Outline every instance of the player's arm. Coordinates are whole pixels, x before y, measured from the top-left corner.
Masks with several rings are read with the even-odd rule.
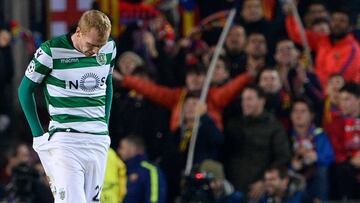
[[[113,95],[113,91],[112,78],[112,74],[109,74],[106,81],[106,93],[105,110],[105,118],[107,122],[108,124],[109,122],[110,114],[112,101]]]
[[[46,75],[50,74],[52,67],[52,61],[50,49],[48,43],[44,43],[36,52],[33,58],[28,66],[24,76],[18,89],[18,95],[20,103],[31,129],[32,135],[36,137],[36,136],[40,136],[44,134],[44,131],[41,125],[37,112],[36,103],[34,97],[34,92],[37,87],[41,84]]]
[[[106,80],[106,92],[105,109],[105,118],[107,123],[109,123],[111,108],[112,101],[113,97],[113,93],[112,76],[115,64],[116,50],[116,45],[114,41],[113,40],[114,45],[110,66],[109,74]]]
[[[25,76],[24,76],[19,87],[18,91],[18,95],[20,103],[31,129],[33,136],[40,136],[45,133],[41,125],[37,112],[36,103],[34,97],[34,91],[37,86],[39,86],[40,85],[32,81]]]

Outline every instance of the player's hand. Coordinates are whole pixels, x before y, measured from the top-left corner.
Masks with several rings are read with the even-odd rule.
[[[43,135],[35,137],[33,137],[33,146],[32,146],[35,151],[37,151],[41,149],[41,147],[43,144],[48,142],[49,136],[50,136],[48,132],[44,133]]]

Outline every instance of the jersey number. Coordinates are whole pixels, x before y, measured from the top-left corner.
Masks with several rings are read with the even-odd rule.
[[[101,189],[102,188],[97,185],[95,189],[97,191],[96,194],[96,195],[91,199],[96,202],[100,202],[99,196]]]

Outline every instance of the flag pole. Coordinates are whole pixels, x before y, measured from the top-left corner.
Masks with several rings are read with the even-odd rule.
[[[300,17],[298,10],[294,1],[295,0],[287,0],[291,7],[292,12],[293,16],[294,14],[295,20],[299,28],[301,41],[304,48],[305,63],[305,67],[313,67],[313,63],[311,53],[311,51],[306,34],[305,29]]]
[[[235,7],[230,10],[230,11],[225,25],[220,36],[220,38],[218,42],[213,56],[210,63],[209,69],[208,69],[204,84],[203,85],[200,98],[200,102],[201,102],[205,103],[213,74],[215,69],[215,66],[221,52],[224,43],[231,26],[236,14],[236,7]],[[194,153],[195,149],[195,145],[197,138],[200,121],[200,115],[196,114],[190,142],[189,147],[185,171],[185,175],[190,175],[193,164]]]

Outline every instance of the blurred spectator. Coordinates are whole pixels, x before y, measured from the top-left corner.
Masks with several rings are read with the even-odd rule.
[[[246,55],[244,51],[246,43],[246,32],[245,30],[242,26],[238,25],[233,25],[230,29],[225,41],[225,45],[224,43],[226,54],[226,59],[228,63],[228,68],[230,72],[231,77],[233,77],[246,71],[246,66],[245,68],[246,60]]]
[[[200,119],[196,144],[195,143],[195,148],[193,160],[193,164],[196,168],[200,163],[206,159],[212,159],[217,160],[219,157],[219,152],[224,140],[224,136],[216,126],[213,120],[208,116],[206,104],[201,103],[199,100],[200,92],[189,92],[185,97],[181,115],[182,119],[179,127],[174,133],[170,135],[170,142],[168,145],[171,153],[167,152],[165,156],[164,165],[165,163],[164,169],[166,173],[168,182],[173,187],[169,188],[169,193],[171,197],[173,197],[179,194],[180,178],[182,175],[185,168],[191,138],[196,114],[200,115]]]
[[[339,74],[334,74],[330,76],[327,82],[327,85],[325,89],[326,97],[326,102],[329,103],[329,107],[327,107],[331,109],[325,111],[335,112],[339,112],[339,106],[338,108],[339,102],[339,97],[340,89],[344,86],[345,82],[344,78]]]
[[[320,83],[316,75],[304,66],[304,63],[300,59],[300,52],[295,46],[294,42],[287,38],[283,38],[277,42],[274,58],[276,62],[275,66],[279,72],[281,80],[283,85],[283,89],[290,93],[291,98],[296,98],[305,97],[309,98],[314,105],[316,112],[315,123],[320,124],[321,120],[323,104],[322,100],[324,99]]]
[[[50,189],[48,186],[48,183],[45,183],[44,180],[47,182],[46,177],[44,175],[43,171],[38,170],[31,165],[30,149],[28,145],[24,143],[18,143],[14,146],[10,146],[6,153],[6,164],[1,168],[0,177],[0,187],[5,188],[5,196],[0,196],[0,201],[13,202],[45,203],[52,202],[53,200]]]
[[[140,137],[131,135],[122,139],[119,146],[118,151],[122,160],[124,160],[127,168],[126,174],[127,176],[127,193],[123,202],[126,203],[138,203],[149,202],[166,203],[166,182],[162,173],[160,169],[156,166],[150,163],[147,159],[145,149],[145,145],[143,141]]]
[[[175,71],[179,71],[171,65],[177,64],[170,59],[175,53],[176,48],[175,39],[175,33],[172,27],[161,13],[152,7],[148,6],[144,6],[154,11],[154,16],[145,17],[146,14],[142,15],[146,19],[137,19],[135,23],[127,25],[125,31],[121,35],[119,39],[119,43],[117,43],[118,53],[121,54],[130,50],[139,55],[145,62],[148,70],[154,75],[158,76],[156,79],[160,84],[172,86],[178,84],[177,79],[184,75],[178,77]],[[136,10],[136,5],[132,5],[131,6]],[[143,6],[145,4],[139,4]]]
[[[167,53],[161,48],[161,43],[156,41],[155,37],[152,33],[147,31],[143,33],[143,42],[146,50],[147,64],[147,68],[153,72],[157,76],[155,80],[160,84],[169,86],[173,86],[179,84],[183,79],[183,74],[181,73],[177,75],[183,66],[184,62],[180,53],[179,60],[175,59],[175,60]],[[174,45],[171,52],[174,54],[179,51],[174,51],[174,49],[178,48]]]
[[[360,48],[358,43],[351,32],[352,27],[349,15],[345,10],[335,10],[331,15],[330,26],[331,34],[327,35],[306,30],[306,34],[309,42],[309,46],[316,52],[315,71],[320,80],[322,87],[325,87],[328,77],[332,74],[337,73],[343,75],[346,81],[354,81],[360,84]],[[301,42],[299,29],[294,16],[292,16],[290,7],[288,5],[283,8],[288,15],[286,19],[286,28],[291,39],[300,44]]]
[[[203,66],[198,64],[187,67],[186,80],[186,87],[170,88],[161,86],[149,81],[147,81],[137,77],[126,75],[120,80],[125,88],[132,89],[148,98],[172,111],[170,123],[170,130],[174,131],[179,127],[182,109],[185,96],[188,91],[200,91],[204,83],[206,70]],[[210,116],[215,122],[217,127],[222,130],[223,129],[222,122],[222,111],[241,91],[246,84],[253,80],[253,78],[257,71],[255,68],[249,68],[247,72],[240,75],[224,85],[220,87],[212,87],[209,91],[207,101],[208,111]]]
[[[136,67],[145,65],[142,59],[142,58],[135,53],[130,51],[129,51],[122,53],[117,61],[117,66],[121,74],[132,74]]]
[[[219,150],[223,142],[224,138],[221,132],[216,126],[214,122],[207,114],[207,108],[206,104],[200,102],[199,98],[201,93],[191,92],[186,95],[183,106],[182,119],[181,124],[174,134],[174,142],[178,148],[180,154],[176,157],[182,158],[182,168],[184,168],[188,152],[187,153],[192,135],[192,131],[194,126],[195,116],[197,113],[200,117],[198,133],[197,140],[195,147],[194,158],[193,164],[200,164],[203,160],[207,159],[211,159],[218,160]]]
[[[215,44],[214,46],[210,46],[207,51],[202,54],[201,57],[201,61],[203,65],[207,68],[209,68],[210,64],[216,48]],[[230,71],[229,66],[228,59],[225,54],[226,52],[224,48],[221,48],[219,56],[226,64],[226,68]]]
[[[262,88],[266,96],[266,100],[265,109],[269,112],[276,116],[282,123],[284,127],[288,130],[290,126],[289,114],[290,112],[291,98],[289,93],[283,87],[280,77],[279,73],[276,69],[270,68],[266,68],[260,71],[258,84],[260,88]]]
[[[114,149],[110,148],[109,148],[107,161],[106,166],[104,182],[101,194],[101,199],[100,197],[101,202],[106,203],[116,203],[123,202],[123,200],[126,194],[126,168],[125,164],[119,157]]]
[[[37,160],[34,164],[34,169],[37,170],[40,176],[40,182],[45,185],[49,187],[50,187],[50,184],[45,172],[45,170],[42,165],[40,160]]]
[[[345,152],[345,159],[336,166],[337,173],[336,177],[338,182],[338,188],[340,196],[343,200],[350,199],[360,199],[360,85],[355,83],[347,83],[340,91],[340,109],[344,116],[344,121],[343,125],[344,129],[344,134],[342,135]]]
[[[321,86],[319,81],[316,75],[304,67],[303,63],[301,63],[299,55],[300,55],[299,51],[291,40],[285,38],[278,41],[276,47],[275,55],[274,56],[276,63],[275,67],[278,69],[283,86],[283,89],[290,93],[291,97],[294,98],[306,97],[310,99],[313,103],[315,107],[316,111],[316,115],[320,117],[322,112],[322,104],[323,96]],[[317,120],[321,118],[316,118]]]
[[[275,67],[279,72],[281,80],[285,88],[285,89],[290,90],[290,82],[291,82],[288,77],[289,73],[291,69],[295,69],[299,62],[300,54],[299,50],[296,48],[294,42],[289,39],[284,38],[282,39],[281,39],[277,42],[274,57],[276,63]]]
[[[30,163],[30,150],[28,145],[24,143],[18,143],[14,146],[10,146],[5,153],[6,153],[6,161],[5,165],[1,168],[0,177],[0,185],[5,185],[9,183],[12,172],[15,167],[21,163],[31,164]]]
[[[159,57],[159,61],[163,61],[161,63],[157,63],[157,67],[164,72],[168,71],[172,71],[172,75],[166,76],[173,78],[174,82],[168,85],[173,87],[185,85],[186,75],[186,67],[189,65],[193,65],[202,62],[207,68],[210,62],[210,58],[215,48],[211,47],[209,48],[206,42],[202,40],[197,38],[193,38],[185,37],[186,38],[179,39],[177,43],[176,50],[173,52],[176,53],[173,57],[169,59],[164,56]],[[161,85],[162,84],[166,84],[159,81]]]
[[[261,0],[244,0],[243,2],[242,0],[242,5],[241,10],[237,19],[236,18],[236,23],[240,24],[241,25],[245,28],[247,34],[255,32],[258,33],[262,33],[266,39],[267,46],[269,47],[269,50],[273,50],[274,44],[274,42],[277,36],[274,32],[282,29],[275,24],[265,19],[264,14],[264,12]],[[283,25],[278,25],[281,26]]]
[[[265,94],[262,89],[256,86],[247,86],[242,93],[242,105],[243,115],[230,119],[226,125],[225,134],[225,150],[227,177],[231,183],[235,185],[235,189],[248,195],[248,199],[256,200],[263,194],[263,186],[262,177],[265,169],[273,165],[282,164],[287,164],[290,159],[290,150],[289,141],[282,126],[272,114],[264,111],[265,102]]]
[[[322,18],[323,19],[329,19],[330,17],[330,15],[323,1],[319,0],[314,0],[316,1],[312,1],[308,6],[308,8],[304,16],[304,21],[305,27],[309,28],[312,27],[315,21]]]
[[[209,201],[206,202],[213,203],[237,203],[241,202],[243,198],[243,194],[235,190],[231,183],[225,179],[225,176],[223,166],[221,163],[210,159],[207,159],[201,163],[199,168],[200,174],[204,174],[205,178],[209,179],[206,182],[211,192],[207,194]],[[198,185],[198,190],[204,189],[202,185]],[[195,196],[193,193],[189,195]]]
[[[37,203],[48,203],[54,201],[51,191],[47,184],[43,184],[41,181],[39,172],[34,168],[28,164],[23,162],[14,167],[13,169],[10,182],[6,187],[6,192],[7,194],[4,200],[7,202],[16,202]]]
[[[293,173],[289,173],[286,167],[276,166],[278,167],[271,167],[266,170],[264,174],[264,182],[266,194],[263,195],[258,203],[280,203],[278,202],[287,203],[311,203],[312,201],[308,196],[305,191],[305,180],[300,176]]]
[[[245,49],[246,57],[246,67],[244,68],[254,68],[258,70],[260,70],[264,67],[265,67],[267,63],[266,59],[268,51],[268,48],[266,44],[266,40],[264,35],[260,33],[252,33],[248,35],[247,41]]]
[[[291,119],[293,128],[291,134],[293,145],[294,154],[292,161],[291,168],[298,173],[302,174],[306,178],[307,184],[307,193],[318,202],[321,201],[326,201],[328,197],[328,168],[334,159],[334,155],[331,144],[327,136],[321,128],[317,128],[315,124],[313,123],[315,114],[311,103],[305,99],[298,99],[293,102],[291,112]]]
[[[152,18],[147,21],[143,21],[139,20],[139,21],[132,24],[127,25],[125,32],[120,36],[118,46],[119,54],[129,50],[133,51],[140,55],[147,60],[147,52],[146,47],[144,43],[144,37],[145,33],[150,32],[155,36],[155,40],[161,44],[161,49],[166,52],[170,52],[174,45],[175,35],[174,31],[170,24],[166,21],[165,17],[161,13],[156,11],[154,16],[149,18]]]
[[[338,164],[346,159],[344,150],[343,141],[344,128],[343,117],[339,107],[340,103],[340,90],[345,84],[344,78],[341,75],[335,74],[330,76],[326,88],[326,96],[324,108],[323,125],[325,130],[329,136],[331,142],[335,153],[335,160]]]
[[[324,34],[327,35],[329,35],[331,31],[330,32],[330,27],[329,20],[325,18],[318,18],[314,20],[311,25],[311,31]]]
[[[116,149],[120,139],[130,134],[135,134],[140,136],[144,139],[149,157],[149,160],[156,161],[162,157],[162,149],[164,136],[168,131],[169,111],[153,103],[147,99],[141,94],[134,90],[126,90],[119,87],[114,88],[114,93],[109,127],[111,132],[110,134],[112,141],[111,148]],[[152,81],[151,75],[144,66],[139,66],[131,73],[135,76],[145,81]]]
[[[229,81],[230,81],[230,76],[229,69],[225,66],[227,65],[225,57],[224,57],[220,55],[216,63],[214,73],[211,81],[211,85],[214,86],[219,87],[225,84]]]
[[[11,99],[11,89],[12,91],[11,84],[13,79],[14,73],[14,65],[13,58],[10,45],[11,39],[11,33],[5,29],[0,29],[0,85],[0,135],[2,135],[6,129],[7,130],[11,123],[10,118],[12,104]]]

